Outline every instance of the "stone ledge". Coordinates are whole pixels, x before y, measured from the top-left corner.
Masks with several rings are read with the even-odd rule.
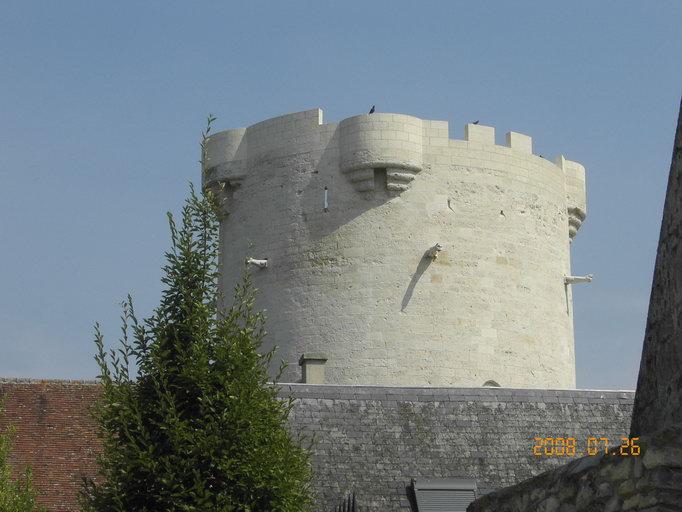
[[[0,384],[60,384],[91,385],[100,385],[99,381],[95,380],[66,379],[45,379],[23,378],[12,378],[0,377]]]
[[[587,403],[631,404],[634,399],[634,391],[612,390],[559,390],[496,388],[455,388],[433,387],[403,387],[360,385],[315,385],[295,383],[280,383],[281,394],[291,394],[295,397],[317,398],[328,398],[347,397],[360,400],[440,401],[474,401],[489,400],[501,402],[540,402],[573,404],[577,405]]]

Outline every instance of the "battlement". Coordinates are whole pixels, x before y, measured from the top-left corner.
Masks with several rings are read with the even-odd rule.
[[[203,171],[203,183],[204,187],[213,185],[217,182],[228,182],[232,185],[238,185],[245,176],[248,161],[254,162],[273,154],[291,154],[308,151],[319,144],[321,132],[324,132],[322,121],[323,114],[321,108],[307,111],[284,115],[259,122],[246,128],[238,128],[219,132],[209,137],[206,143],[206,154]]]
[[[347,118],[338,123],[323,124],[323,112],[320,108],[306,111],[284,115],[259,122],[246,128],[230,129],[216,133],[208,138],[205,172],[214,173],[225,167],[240,167],[248,156],[252,158],[278,150],[293,153],[318,145],[323,139],[320,135],[331,134],[338,129],[340,134],[341,158],[341,169],[351,169],[376,165],[389,166],[393,164],[420,167],[424,146],[447,146],[447,141],[472,143],[471,148],[478,144],[495,146],[495,127],[469,123],[464,128],[464,139],[449,139],[449,125],[448,121],[425,120],[409,115],[390,113],[380,113],[360,115]],[[506,133],[506,143],[504,147],[526,154],[532,154],[532,137],[512,131]],[[556,167],[562,168],[557,156]]]
[[[345,176],[356,192],[369,193],[374,192],[376,169],[386,170],[385,187],[390,195],[399,195],[409,190],[416,177],[433,162],[458,167],[475,167],[477,162],[498,172],[517,173],[521,179],[549,181],[546,188],[566,194],[569,238],[573,239],[586,216],[585,173],[584,167],[559,155],[553,163],[533,153],[533,141],[530,136],[512,131],[505,134],[505,146],[495,144],[495,127],[469,123],[464,128],[464,139],[450,139],[448,121],[425,120],[409,115],[390,113],[379,113],[354,116],[337,123],[323,124],[323,110],[314,109],[265,120],[248,127],[222,131],[208,137],[203,175],[203,186],[215,190],[238,188],[250,172],[257,172],[262,162],[304,154],[324,154],[337,160],[339,173]],[[224,205],[230,201],[225,196]]]

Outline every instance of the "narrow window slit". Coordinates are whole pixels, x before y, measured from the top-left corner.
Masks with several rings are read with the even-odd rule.
[[[375,192],[378,191],[387,191],[387,168],[374,168],[374,188]]]

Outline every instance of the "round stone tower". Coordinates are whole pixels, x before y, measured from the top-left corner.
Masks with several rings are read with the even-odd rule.
[[[272,118],[249,127],[216,133],[207,142],[203,185],[217,193],[222,204],[221,239],[222,290],[229,299],[242,274],[245,259],[251,259],[253,279],[258,291],[257,307],[267,310],[266,349],[278,345],[278,357],[289,362],[282,381],[415,386],[465,386],[500,385],[505,387],[574,388],[575,375],[570,260],[570,243],[586,214],[584,167],[561,156],[553,163],[533,154],[531,137],[513,132],[506,134],[506,146],[495,145],[494,128],[475,124],[465,126],[465,140],[450,140],[447,121],[424,120],[407,115],[378,113],[352,117],[335,124],[323,124],[320,109]]]

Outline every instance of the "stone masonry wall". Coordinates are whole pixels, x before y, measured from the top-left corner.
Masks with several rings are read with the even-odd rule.
[[[574,388],[575,374],[571,285],[564,285],[564,276],[571,273],[569,243],[585,217],[585,168],[560,156],[555,164],[532,153],[532,138],[518,133],[507,133],[507,145],[497,145],[494,127],[467,125],[464,140],[450,139],[448,123],[399,114],[375,113],[322,124],[322,111],[317,109],[266,120],[249,127],[216,133],[208,140],[203,185],[219,193],[222,202],[221,245],[222,289],[229,299],[249,257],[268,260],[267,268],[252,268],[254,285],[261,290],[256,307],[267,310],[269,333],[263,349],[278,345],[282,356],[289,364],[283,380],[300,382],[299,357],[308,352],[325,354],[327,383],[338,384],[480,386],[490,379],[505,387],[544,388]],[[434,261],[426,252],[438,242],[444,246]]]
[[[678,444],[682,436],[682,428],[677,426],[660,431],[653,435],[641,437],[639,444],[641,451],[639,456],[621,456],[619,449],[600,456],[583,458],[509,488],[482,497],[468,507],[467,512],[621,512],[631,511],[652,512],[667,512],[682,511],[682,450]]]
[[[632,392],[482,388],[413,388],[358,386],[317,386],[295,384],[283,386],[283,394],[292,393],[298,400],[290,418],[293,431],[318,438],[313,450],[314,483],[320,512],[334,510],[348,492],[354,492],[360,510],[368,512],[411,511],[409,490],[412,479],[461,477],[475,480],[483,491],[514,484],[572,460],[572,457],[538,457],[533,454],[534,437],[576,437],[580,451],[584,449],[588,436],[607,437],[613,446],[628,432],[633,396]]]
[[[536,458],[532,453],[535,436],[575,437],[582,441],[591,435],[608,437],[613,444],[628,430],[632,406],[632,392],[530,390],[487,388],[403,388],[360,386],[318,386],[293,384],[282,387],[282,394],[297,398],[290,417],[291,433],[315,439],[312,450],[314,483],[319,512],[332,512],[350,490],[355,492],[360,509],[367,512],[410,511],[408,486],[413,478],[465,477],[476,479],[480,489],[495,489],[536,475],[566,461],[563,457]],[[11,461],[15,468],[33,467],[40,502],[51,512],[70,512],[78,510],[76,498],[82,475],[94,475],[98,445],[95,427],[86,410],[99,393],[97,383],[52,381],[11,381],[0,381],[0,395],[5,399],[6,409],[0,428],[12,423],[17,429]]]
[[[632,433],[648,433],[665,426],[682,423],[682,107],[681,103],[672,157],[652,287],[646,330],[642,355],[632,427]]]

